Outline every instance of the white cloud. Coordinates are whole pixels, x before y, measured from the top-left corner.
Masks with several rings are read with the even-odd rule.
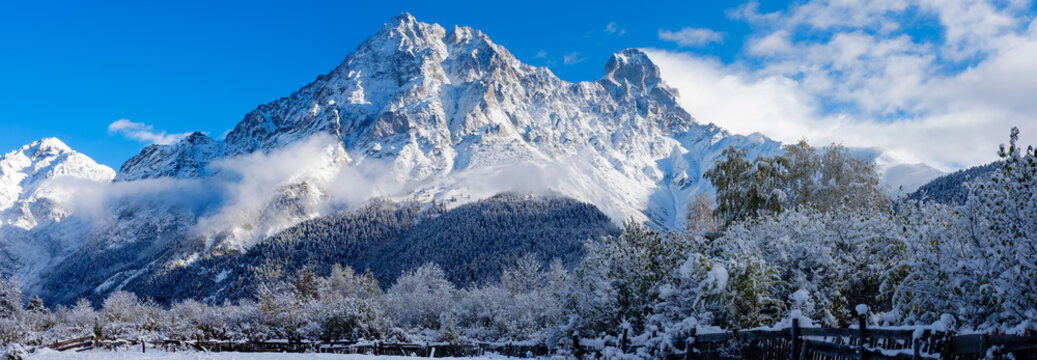
[[[607,34],[612,35],[624,35],[626,31],[624,30],[626,29],[619,28],[616,22],[611,22],[606,25],[606,26],[603,31]]]
[[[883,147],[894,157],[907,162],[925,162],[945,170],[993,161],[998,144],[1006,141],[1010,127],[1019,126],[1024,138],[1037,136],[1037,103],[1031,100],[1037,89],[1037,23],[1023,7],[977,1],[810,1],[779,12],[760,14],[754,2],[728,13],[733,18],[748,21],[755,30],[744,48],[745,58],[728,64],[684,52],[654,50],[649,53],[658,63],[667,82],[680,90],[683,105],[701,121],[714,122],[737,133],[759,132],[783,141],[795,141],[804,136],[816,143],[840,142],[850,146]],[[930,17],[944,35],[933,40],[917,36],[899,22],[915,21],[919,17]]]
[[[768,55],[783,54],[792,50],[792,45],[789,38],[789,33],[783,30],[779,30],[761,38],[751,40],[748,50],[751,54],[758,55]]]
[[[108,130],[109,134],[119,134],[127,138],[138,141],[156,144],[164,145],[173,143],[187,136],[189,133],[184,133],[168,134],[164,131],[155,131],[153,126],[144,123],[134,122],[127,119],[120,119],[108,125]]]
[[[723,41],[722,34],[709,29],[699,28],[684,28],[676,32],[659,29],[658,35],[660,39],[674,42],[683,47],[699,47],[707,45],[711,43],[719,43]]]
[[[547,54],[546,50],[541,49],[535,54],[534,58],[537,59],[542,58],[546,58],[548,54]]]
[[[579,63],[588,59],[582,56],[579,52],[571,52],[564,55],[563,58],[563,63],[566,65],[571,65]]]

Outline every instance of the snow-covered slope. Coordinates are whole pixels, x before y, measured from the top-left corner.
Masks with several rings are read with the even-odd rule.
[[[664,84],[654,63],[640,50],[628,49],[615,54],[605,65],[603,78],[594,82],[569,83],[556,78],[548,69],[525,65],[478,30],[460,26],[447,30],[438,25],[419,22],[407,13],[394,18],[345,59],[337,68],[296,92],[253,110],[222,141],[196,134],[169,146],[152,145],[123,165],[116,181],[166,177],[191,178],[214,173],[211,163],[218,159],[256,152],[272,152],[316,134],[329,134],[338,140],[348,155],[329,167],[356,166],[377,161],[387,164],[388,178],[405,187],[405,195],[423,200],[486,197],[469,182],[472,172],[491,172],[520,167],[523,174],[535,173],[528,181],[597,205],[618,220],[632,217],[666,227],[680,226],[686,196],[701,186],[701,175],[722,149],[730,145],[748,148],[751,155],[776,151],[780,145],[761,136],[734,136],[711,124],[700,124],[676,103],[676,91]],[[522,184],[500,184],[497,192]]]
[[[75,230],[67,225],[58,227],[57,223],[69,216],[73,212],[71,195],[77,182],[107,183],[116,175],[111,168],[98,164],[88,157],[73,150],[56,138],[45,138],[0,156],[0,261],[0,274],[13,275],[20,279],[30,277],[52,262],[78,249],[80,243],[75,236],[68,236],[67,232]]]

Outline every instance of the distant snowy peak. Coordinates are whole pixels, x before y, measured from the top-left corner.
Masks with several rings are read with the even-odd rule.
[[[217,140],[210,138],[201,132],[195,132],[174,144],[170,145],[150,145],[144,148],[141,152],[124,163],[120,169],[117,180],[133,180],[160,177],[191,178],[204,175],[205,168],[212,159],[222,156],[223,152],[223,145]]]
[[[65,177],[100,182],[109,182],[116,174],[110,167],[98,164],[88,157],[69,148],[66,144],[55,138],[45,138],[0,156],[0,226],[11,225],[26,229],[32,228],[39,222],[45,219],[57,220],[67,214],[67,209],[57,209],[57,204],[66,200],[68,193],[53,185],[53,180]]]

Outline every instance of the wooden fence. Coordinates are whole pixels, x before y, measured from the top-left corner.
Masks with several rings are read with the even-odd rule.
[[[951,359],[971,360],[976,359],[1028,359],[1037,360],[1037,336],[1030,334],[1024,336],[1014,335],[979,334],[956,335],[951,332],[918,331],[911,329],[867,329],[865,317],[861,316],[858,328],[801,328],[798,319],[793,319],[791,328],[776,330],[755,330],[695,335],[689,334],[693,339],[689,345],[686,341],[676,344],[684,350],[660,355],[668,359],[745,359],[840,360],[857,359],[894,360]]]
[[[570,345],[555,349],[542,344],[490,343],[479,342],[462,344],[430,343],[271,341],[235,342],[231,341],[109,340],[87,337],[58,342],[47,346],[60,351],[79,351],[98,348],[116,350],[120,348],[139,347],[145,352],[148,348],[169,351],[192,350],[214,352],[311,352],[434,357],[467,357],[493,353],[513,357],[543,356],[563,351],[570,352],[578,358],[588,355],[596,357],[604,354],[605,346],[627,353],[642,352],[661,359],[676,360],[752,359],[831,360],[867,359],[890,360],[952,359],[956,360],[993,359],[1024,359],[1037,360],[1037,336],[1031,334],[1023,335],[972,334],[956,335],[950,332],[917,331],[913,329],[868,329],[862,315],[857,328],[823,328],[801,327],[797,318],[789,328],[773,330],[754,330],[699,334],[694,330],[676,340],[670,350],[648,349],[642,344],[634,344],[624,335],[620,340],[602,341],[591,339],[573,338]]]
[[[53,343],[45,346],[58,351],[83,351],[95,349],[101,349],[117,351],[138,348],[144,352],[156,349],[169,352],[186,351],[223,352],[242,352],[249,353],[264,352],[305,353],[309,352],[324,353],[387,355],[427,357],[470,357],[493,353],[511,357],[524,357],[545,356],[551,354],[551,349],[541,344],[491,343],[482,342],[461,344],[439,343],[404,343],[376,341],[370,342],[331,341],[327,342],[272,340],[268,341],[172,340],[146,340],[103,339],[92,337],[83,337]]]

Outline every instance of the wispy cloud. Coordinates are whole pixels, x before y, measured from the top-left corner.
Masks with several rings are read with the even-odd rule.
[[[119,134],[127,138],[138,141],[161,145],[170,144],[184,138],[189,133],[180,133],[168,134],[164,131],[156,131],[152,125],[136,122],[126,119],[120,119],[108,125],[108,131],[110,135]]]
[[[660,29],[657,36],[662,40],[675,42],[682,47],[701,47],[713,43],[719,43],[723,41],[723,34],[709,29],[701,28],[692,28],[688,27],[675,32]]]
[[[579,63],[588,59],[582,56],[579,52],[571,52],[563,55],[563,63],[566,65],[571,65]]]
[[[623,35],[626,33],[625,29],[620,28],[617,24],[616,22],[609,22],[603,30],[606,34],[613,35]]]
[[[534,59],[537,59],[546,58],[548,55],[546,51],[546,50],[541,49],[535,54]]]

